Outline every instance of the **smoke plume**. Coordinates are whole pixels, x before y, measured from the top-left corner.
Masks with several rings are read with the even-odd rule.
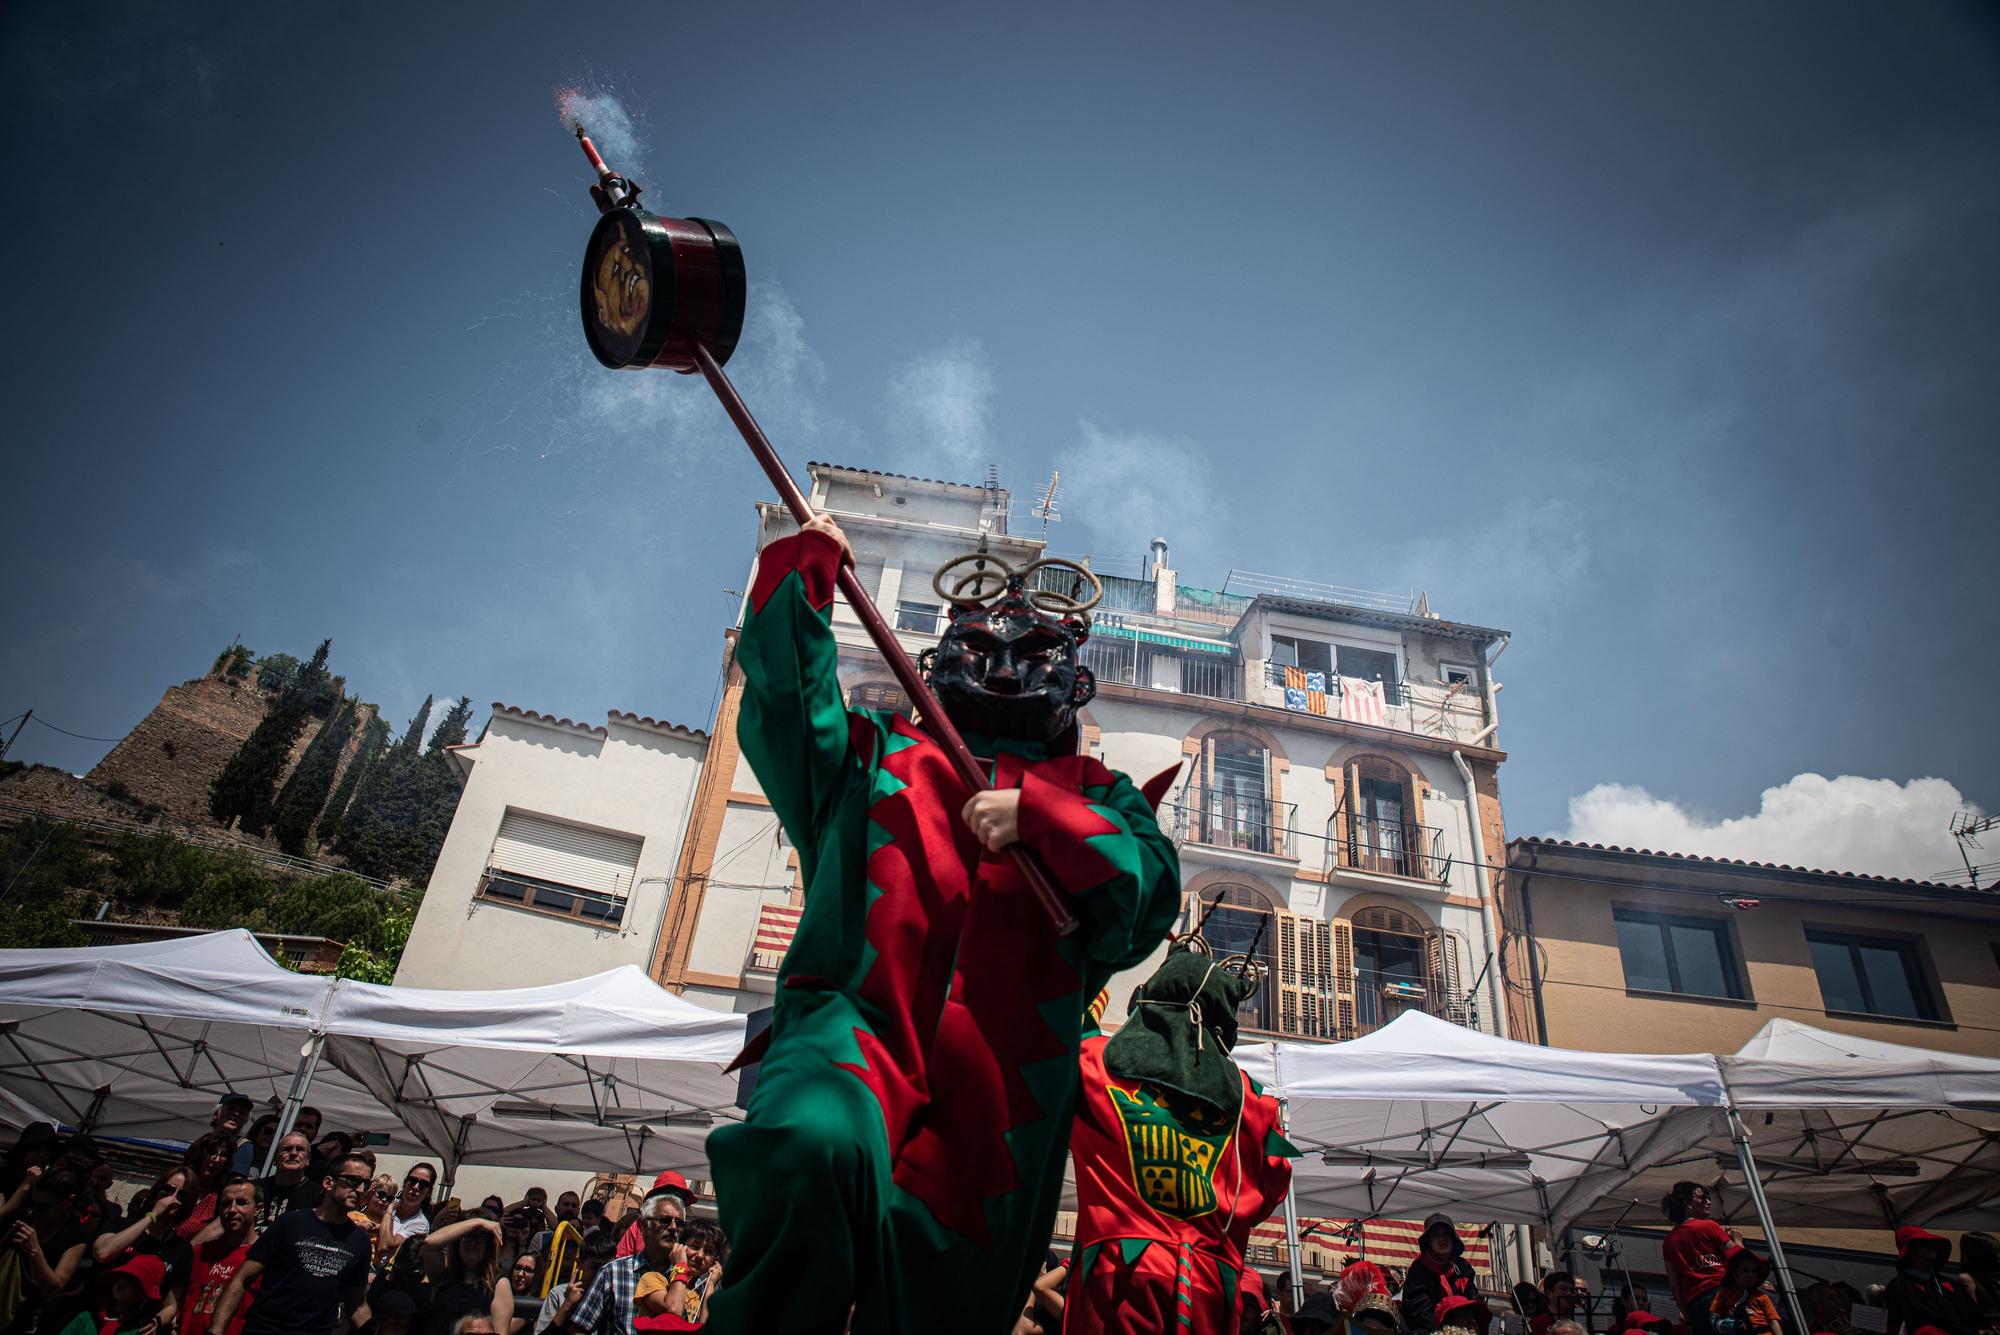
[[[627,175],[643,169],[644,147],[639,127],[618,96],[608,91],[591,91],[576,86],[555,89],[556,110],[566,130],[573,132],[580,123],[612,169]]]

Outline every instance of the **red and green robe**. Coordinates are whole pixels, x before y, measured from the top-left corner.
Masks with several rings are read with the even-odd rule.
[[[1240,1121],[1198,1101],[1169,1095],[1152,1085],[1113,1075],[1105,1068],[1105,1037],[1086,1039],[1081,1054],[1082,1089],[1072,1140],[1078,1199],[1075,1258],[1066,1288],[1064,1335],[1235,1335],[1247,1238],[1284,1201],[1295,1151],[1278,1131],[1278,1106],[1244,1073]]]
[[[1019,834],[1069,895],[1081,929],[1060,939],[1006,856],[986,855],[958,815],[968,795],[942,749],[903,716],[844,708],[829,617],[840,548],[829,536],[803,532],[764,549],[737,652],[746,682],[737,733],[746,757],[800,855],[806,905],[779,974],[773,1025],[745,1122],[716,1130],[707,1146],[731,1255],[708,1324],[723,1335],[843,1329],[852,1304],[854,1332],[1004,1331],[1024,1303],[1051,1234],[1072,1118],[1083,1005],[1114,972],[1141,961],[1161,939],[1179,908],[1178,862],[1146,795],[1093,759],[1017,742],[965,739],[991,766],[995,787],[1020,789]]]

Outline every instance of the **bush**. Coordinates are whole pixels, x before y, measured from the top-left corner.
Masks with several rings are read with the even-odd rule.
[[[336,966],[337,976],[383,984],[393,983],[400,956],[407,942],[421,898],[421,894],[405,893],[397,896],[382,898],[387,910],[375,930],[363,941],[349,941]]]
[[[219,856],[185,843],[166,831],[146,835],[126,835],[113,847],[110,872],[118,895],[135,906],[178,910],[215,872]]]
[[[241,928],[257,931],[269,930],[271,905],[278,895],[278,885],[250,859],[239,855],[225,855],[216,859],[203,883],[191,893],[181,908],[178,919],[182,925],[213,930]]]
[[[128,785],[122,779],[112,779],[106,785],[104,789],[105,794],[115,800],[124,801],[130,800],[132,796]]]
[[[70,921],[72,913],[62,906],[44,905],[0,914],[0,949],[35,949],[82,946],[88,944],[88,938],[83,930]]]
[[[281,933],[320,936],[344,942],[366,941],[381,925],[385,915],[384,894],[356,876],[339,873],[293,883],[278,894],[271,910],[272,927]]]
[[[58,908],[67,916],[101,881],[98,857],[80,827],[33,818],[0,836],[0,887],[7,887],[8,898],[0,908],[0,919],[12,916],[14,912],[45,907]]]

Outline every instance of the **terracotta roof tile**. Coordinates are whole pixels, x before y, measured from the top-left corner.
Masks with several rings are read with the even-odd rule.
[[[971,490],[985,490],[984,486],[980,484],[902,474],[876,469],[814,460],[807,463],[808,468],[819,467],[854,473],[940,485],[959,487]]]
[[[605,728],[577,722],[570,719],[512,706],[498,701],[492,703],[491,709],[494,714],[503,714],[532,720],[552,726],[602,738],[608,734]]]
[[[612,708],[608,713],[608,718],[630,724],[678,734],[704,742],[708,740],[708,735],[702,730],[688,727],[675,723]]]
[[[1974,892],[1980,889],[1948,883],[1843,871],[1829,870],[1705,855],[1688,854],[1535,836],[1522,836],[1509,841],[1509,847],[1528,846],[1575,849],[1670,859],[1678,861],[1837,878],[1852,881],[1903,886],[1920,889],[1941,889]]]

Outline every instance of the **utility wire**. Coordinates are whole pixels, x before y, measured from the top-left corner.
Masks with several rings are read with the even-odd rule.
[[[38,717],[34,717],[30,721],[38,725],[76,739],[116,743],[125,739],[122,737],[102,737],[79,734],[49,723]]]

